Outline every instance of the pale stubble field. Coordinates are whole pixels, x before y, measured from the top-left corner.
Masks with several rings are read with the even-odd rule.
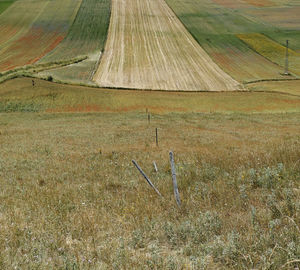
[[[242,88],[238,82],[234,80],[217,66],[208,55],[193,38],[165,2],[160,0],[150,1],[141,0],[119,1],[114,0],[112,3],[112,12],[111,21],[105,51],[99,67],[93,79],[101,86],[109,87],[161,90],[212,90],[216,91],[237,90]]]

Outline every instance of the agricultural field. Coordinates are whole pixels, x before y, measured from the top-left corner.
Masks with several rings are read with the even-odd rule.
[[[272,269],[295,270],[300,268],[300,73],[299,67],[300,41],[297,12],[287,16],[289,9],[296,10],[300,4],[297,0],[84,0],[0,0],[0,269],[92,269],[225,270]],[[176,176],[181,204],[175,202],[169,151],[174,152]],[[290,40],[290,76],[283,76],[286,38]],[[137,162],[162,195],[155,193],[132,163]]]
[[[243,41],[250,47],[261,55],[275,63],[281,66],[285,66],[285,60],[286,48],[283,46],[265,36],[261,34],[241,34],[237,36]],[[289,70],[295,74],[300,75],[300,54],[290,49],[288,50],[289,58]]]
[[[40,74],[42,77],[51,75],[57,79],[72,82],[84,82],[91,81],[96,68],[102,53],[103,52],[106,39],[110,16],[110,0],[103,0],[99,1],[95,0],[83,0],[75,20],[66,37],[54,50],[39,61],[39,63],[45,63],[63,59],[67,60],[81,56],[88,56],[88,59],[81,63],[67,67],[44,72]]]
[[[244,112],[249,107],[245,94],[250,99],[251,93],[182,93],[148,92],[105,91],[61,85],[37,81],[35,90],[30,85],[31,81],[18,79],[14,83],[8,82],[1,89],[1,102],[10,102],[10,106],[0,113],[0,199],[0,264],[3,269],[34,269],[38,268],[55,269],[263,269],[269,267],[294,270],[299,263],[300,225],[300,188],[299,184],[300,129],[299,98],[281,94],[256,93],[255,99],[258,103],[265,94],[265,107],[271,98],[281,96],[277,104],[285,113],[277,113],[270,108],[268,113]],[[88,107],[75,113],[71,112],[50,113],[40,109],[34,112],[33,105],[39,100],[47,100],[48,104],[64,102],[72,104],[72,98],[82,102],[100,102],[104,97],[119,109],[118,113],[111,112],[109,103],[101,112],[89,112]],[[218,113],[177,112],[168,105],[170,98],[174,107],[188,107],[186,96],[213,101],[219,105]],[[178,185],[182,204],[179,209],[174,201],[168,153],[170,149],[174,151]],[[156,100],[163,107],[168,106],[171,112],[155,113],[149,107],[152,117],[148,124],[145,99]],[[162,199],[152,190],[131,163],[132,159],[136,160],[162,194]],[[121,111],[122,107],[130,98],[130,94],[145,106]],[[224,104],[231,101],[237,106],[245,106],[243,112],[230,113]],[[155,145],[155,128],[158,128],[159,144]],[[157,163],[158,173],[154,171],[153,160]],[[293,106],[299,112],[286,111]],[[238,96],[240,100],[233,101],[232,95]]]
[[[286,87],[286,82],[281,82],[282,88],[278,86],[281,84],[277,82],[278,87],[274,89],[282,93],[268,93],[274,86],[267,88],[267,86],[261,87],[259,83],[249,85],[250,92],[228,92],[216,93],[212,92],[194,93],[154,91],[144,91],[116,90],[57,84],[41,80],[35,80],[35,87],[32,86],[32,82],[30,78],[17,78],[19,79],[10,80],[0,85],[0,112],[24,112],[28,111],[37,112],[114,112],[118,113],[129,112],[145,112],[146,108],[155,113],[189,112],[202,113],[245,113],[254,112],[259,113],[300,112],[300,95],[299,91],[300,81],[289,82],[291,90],[294,89],[293,95],[283,91]]]
[[[19,1],[16,1],[7,9],[0,15],[0,33],[1,31],[0,40],[0,53],[8,47],[10,46],[10,44],[19,38],[23,35],[27,33],[31,26],[37,18],[47,5],[48,1],[23,0]]]
[[[255,83],[247,85],[248,89],[252,91],[258,91],[277,92],[286,93],[294,95],[300,96],[300,81],[298,80],[293,80],[289,81],[279,81],[263,82]]]
[[[283,6],[288,3],[283,1],[214,1],[207,0],[201,1],[189,1],[167,0],[168,4],[199,43],[208,53],[212,58],[221,68],[235,79],[241,82],[248,82],[265,79],[285,79],[282,75],[284,68],[276,62],[274,63],[265,55],[261,55],[251,48],[238,37],[239,34],[244,35],[256,33],[259,34],[264,33],[267,37],[269,36],[277,42],[279,47],[284,44],[287,37],[292,37],[291,48],[298,49],[300,45],[299,32],[289,29],[266,23],[262,18],[249,15],[249,10],[262,10],[268,15],[269,5],[279,5]],[[269,53],[276,54],[278,58],[283,58],[282,53],[282,49],[278,51],[270,51]],[[294,16],[289,20],[294,20],[294,25],[300,25],[298,18]],[[291,57],[291,61],[298,62],[297,58]],[[296,6],[298,4],[289,3]]]
[[[6,1],[0,1],[0,14],[6,10],[15,0],[8,0]]]
[[[218,67],[185,29],[181,23],[163,0],[156,0],[152,1],[140,0],[120,1],[112,0],[112,15],[105,52],[95,75],[94,80],[101,86],[108,87],[138,89],[165,90],[212,90],[217,91],[236,90],[241,89],[238,82],[235,81]]]
[[[32,24],[28,32],[21,36],[5,48],[2,49],[0,55],[0,71],[9,70],[21,66],[32,64],[38,61],[42,57],[55,48],[64,38],[69,28],[73,21],[81,2],[80,0],[75,1],[71,0],[63,1],[44,1],[45,5],[44,9],[40,13],[39,15]]]

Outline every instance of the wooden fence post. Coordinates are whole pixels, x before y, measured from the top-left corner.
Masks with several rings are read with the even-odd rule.
[[[172,175],[173,186],[174,188],[174,193],[177,204],[180,208],[181,204],[181,203],[178,189],[176,177],[176,173],[174,159],[173,153],[171,150],[169,154],[170,155],[170,159]]]
[[[158,172],[158,169],[155,161],[153,161],[153,165],[156,173]]]
[[[140,167],[136,162],[135,160],[132,160],[132,162],[142,175],[146,180],[150,186],[154,189],[157,194],[162,197],[161,193],[158,190],[153,184],[143,171]]]

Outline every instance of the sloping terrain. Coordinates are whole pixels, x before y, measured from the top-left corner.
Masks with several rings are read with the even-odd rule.
[[[89,80],[94,72],[98,61],[103,50],[106,39],[110,16],[110,0],[83,0],[75,20],[69,31],[67,36],[59,45],[59,46],[41,60],[40,63],[44,63],[64,59],[71,59],[80,56],[88,56],[88,59],[82,63],[59,69],[43,73],[40,75],[51,75],[57,79],[73,81],[82,81]]]
[[[237,36],[246,43],[250,47],[255,51],[256,51],[263,56],[273,62],[281,66],[285,66],[285,62],[286,48],[276,42],[265,36],[261,34],[242,34]],[[300,75],[300,54],[290,49],[288,50],[289,57],[289,70],[295,74]]]
[[[7,9],[1,14],[0,19],[0,53],[10,45],[10,43],[19,38],[26,33],[34,22],[44,10],[48,3],[48,1],[24,0],[20,0],[15,2]]]
[[[187,28],[218,65],[235,79],[242,82],[266,79],[285,78],[279,74],[283,73],[283,68],[257,53],[246,44],[237,38],[236,34],[263,33],[275,39],[283,45],[288,34],[293,38],[293,48],[300,46],[300,40],[297,36],[296,32],[284,29],[280,29],[254,16],[249,15],[250,10],[259,10],[268,14],[269,7],[266,7],[266,3],[276,5],[283,4],[279,1],[249,1],[234,1],[228,0],[224,1],[214,0],[214,2],[209,0],[195,1],[165,0],[174,11]]]
[[[239,89],[239,84],[217,66],[187,31],[175,15],[163,0],[155,0],[151,1],[141,0],[136,0],[124,1],[112,0],[112,14],[107,43],[102,60],[94,78],[99,85],[107,87],[117,87],[143,89],[166,90],[213,90],[218,91],[235,90]]]
[[[0,55],[0,71],[12,69],[16,67],[34,63],[53,49],[62,41],[74,19],[81,2],[80,0],[66,0],[62,1],[56,0],[50,1],[38,1],[45,4],[44,8],[31,25],[30,29],[25,33],[1,50]],[[30,7],[26,6],[26,9],[22,9],[25,14],[28,9],[30,12]],[[9,14],[15,12],[10,10]]]

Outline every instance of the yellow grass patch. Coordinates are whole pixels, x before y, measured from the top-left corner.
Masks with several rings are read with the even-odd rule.
[[[240,89],[239,83],[234,80],[217,66],[207,54],[193,38],[165,2],[161,0],[145,1],[147,0],[132,0],[126,1],[112,0],[112,17],[105,51],[99,67],[93,79],[101,86],[160,90],[205,90],[218,91],[235,90]]]
[[[286,48],[278,43],[274,41],[262,34],[258,33],[251,33],[249,34],[239,34],[237,35],[240,39],[246,43],[254,50],[271,61],[283,67],[285,64],[285,60]],[[289,63],[290,69],[293,73],[300,74],[300,54],[290,49],[289,50]]]

